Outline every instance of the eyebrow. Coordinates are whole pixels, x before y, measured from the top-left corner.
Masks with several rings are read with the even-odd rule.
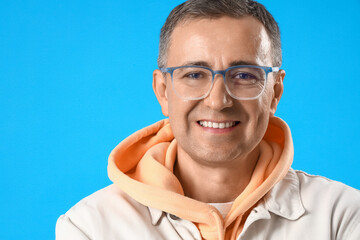
[[[211,68],[213,67],[207,62],[205,61],[189,61],[191,62],[186,62],[180,66],[201,66]],[[248,65],[252,65],[257,66],[259,65],[253,62],[245,61],[241,60],[237,60],[230,63],[229,67],[235,66]]]
[[[204,61],[189,61],[191,62],[186,62],[180,66],[200,66],[207,67],[211,68],[211,66],[208,62]]]
[[[259,65],[254,62],[245,61],[241,60],[237,60],[239,61],[234,61],[230,63],[230,67],[233,66],[249,65],[252,65],[257,66]]]

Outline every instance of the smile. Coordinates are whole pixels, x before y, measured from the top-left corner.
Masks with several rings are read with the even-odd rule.
[[[204,127],[211,128],[220,128],[218,129],[230,128],[238,124],[240,122],[235,121],[227,122],[219,122],[203,121],[198,121],[199,124]]]

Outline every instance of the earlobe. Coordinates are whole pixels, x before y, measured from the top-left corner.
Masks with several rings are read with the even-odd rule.
[[[277,74],[276,77],[274,85],[274,90],[273,88],[274,93],[270,108],[270,114],[273,116],[275,114],[277,107],[282,95],[284,86],[283,85],[283,81],[285,77],[286,74],[284,70],[281,69]]]
[[[164,75],[159,69],[155,69],[153,73],[153,89],[158,101],[161,106],[162,112],[164,116],[168,117],[168,106],[167,89],[166,80]]]

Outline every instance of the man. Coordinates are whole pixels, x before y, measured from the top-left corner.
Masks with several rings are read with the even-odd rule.
[[[153,72],[153,88],[164,114],[170,120],[163,120],[133,134],[118,145],[109,156],[108,174],[114,184],[82,200],[58,220],[56,234],[58,239],[316,239],[360,239],[360,195],[358,191],[336,182],[292,170],[293,148],[290,131],[286,123],[274,115],[282,94],[285,71],[280,69],[281,61],[280,33],[277,24],[271,15],[262,5],[252,1],[238,0],[190,0],[175,8],[169,16],[161,31],[159,62],[159,69]]]

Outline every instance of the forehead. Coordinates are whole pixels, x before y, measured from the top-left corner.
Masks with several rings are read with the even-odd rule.
[[[175,28],[171,36],[168,52],[168,66],[180,65],[184,62],[191,61],[205,61],[210,63],[210,65],[224,65],[234,61],[244,61],[259,65],[269,65],[271,62],[271,47],[270,40],[264,26],[256,18],[249,16],[239,18],[224,17],[212,19],[205,18],[203,19],[192,19],[184,21]]]

